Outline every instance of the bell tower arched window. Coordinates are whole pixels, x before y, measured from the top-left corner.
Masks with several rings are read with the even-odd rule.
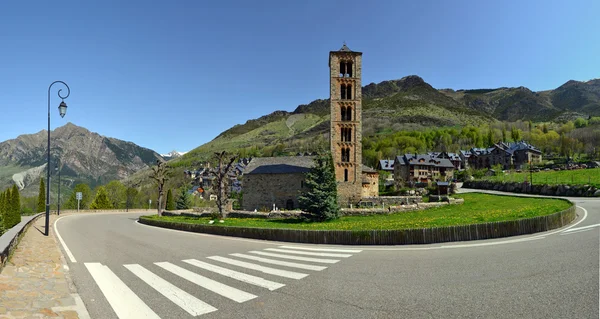
[[[352,77],[353,71],[353,65],[351,61],[342,61],[344,60],[340,61],[339,77]]]

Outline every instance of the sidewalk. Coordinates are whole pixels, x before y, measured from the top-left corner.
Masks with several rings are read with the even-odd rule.
[[[48,237],[43,235],[44,229],[45,217],[41,216],[33,223],[25,233],[12,256],[0,274],[0,318],[63,318],[67,319],[78,318],[89,318],[81,299],[74,293],[75,289],[70,280],[65,262],[54,234],[53,224],[58,216],[52,215],[50,219],[50,233]],[[83,315],[78,315],[78,308]]]

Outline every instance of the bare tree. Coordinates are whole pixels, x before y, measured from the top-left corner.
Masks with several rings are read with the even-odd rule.
[[[213,172],[215,180],[212,186],[213,190],[217,197],[216,203],[219,210],[220,218],[223,219],[223,208],[226,204],[230,190],[229,187],[229,183],[230,183],[228,174],[231,170],[233,164],[237,158],[237,155],[231,155],[224,151],[213,154],[217,162],[217,166]]]
[[[164,161],[157,160],[157,166],[152,167],[152,173],[151,178],[157,183],[158,189],[158,216],[162,216],[163,207],[162,203],[162,199],[164,194],[164,185],[169,178],[168,175],[168,170],[169,168]]]

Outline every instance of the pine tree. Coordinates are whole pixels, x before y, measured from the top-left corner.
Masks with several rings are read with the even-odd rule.
[[[46,208],[45,186],[43,177],[42,179],[41,177],[40,182],[38,198],[38,202],[37,207],[38,213],[41,212],[45,212]]]
[[[5,194],[4,192],[0,192],[0,235],[4,232],[5,226],[4,228],[5,212]]]
[[[20,196],[19,191],[15,183],[13,186],[11,193],[12,197],[12,211],[11,215],[13,220],[13,223],[16,224],[20,223],[21,219],[21,209]]]
[[[313,219],[321,221],[339,218],[339,207],[337,201],[337,185],[334,171],[333,160],[330,154],[325,155],[320,155],[315,158],[315,164],[307,174],[304,183],[308,189],[303,194],[299,196],[299,203],[302,210],[311,214]]]
[[[185,188],[182,187],[179,191],[179,196],[176,203],[176,209],[178,210],[189,209],[191,206],[191,200],[190,196]]]
[[[172,191],[170,188],[167,193],[166,200],[166,210],[172,211],[176,209],[175,203],[173,199]]]
[[[97,191],[96,196],[92,203],[90,205],[90,209],[112,209],[113,207],[108,197],[108,196],[107,192],[103,186],[99,186]]]

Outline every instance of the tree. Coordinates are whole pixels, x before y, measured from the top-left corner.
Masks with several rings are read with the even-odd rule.
[[[20,196],[19,191],[15,183],[13,186],[11,193],[12,197],[12,214],[13,222],[14,224],[18,224],[21,220],[21,207]]]
[[[183,187],[179,189],[179,196],[176,203],[176,209],[178,210],[189,209],[191,206],[191,197],[189,193],[188,195],[187,188]],[[170,190],[169,190],[167,196],[172,191]]]
[[[315,164],[306,175],[305,184],[307,188],[305,192],[299,196],[299,200],[300,208],[304,211],[310,213],[313,219],[323,221],[338,218],[339,212],[339,207],[337,201],[337,183],[336,183],[332,156],[328,153],[327,155],[320,155],[315,158]]]
[[[230,190],[229,185],[229,174],[232,168],[232,166],[237,157],[236,155],[231,155],[224,151],[217,153],[219,152],[213,154],[217,162],[217,166],[213,172],[215,179],[213,185],[213,191],[217,197],[216,203],[218,208],[221,220],[224,216],[223,213],[223,209],[226,204]]]
[[[0,235],[2,234],[5,228],[5,220],[6,216],[5,203],[5,192],[0,192]]]
[[[155,181],[158,188],[158,199],[157,212],[158,216],[162,216],[162,212],[163,208],[162,201],[164,194],[164,185],[169,178],[168,176],[169,172],[169,168],[164,161],[157,160],[157,166],[152,167],[152,173],[151,178]]]
[[[37,209],[38,213],[41,212],[45,212],[46,203],[46,199],[45,194],[46,190],[45,189],[44,178],[41,178],[40,181]]]
[[[503,126],[502,129],[502,141],[506,143],[508,140],[508,138],[507,131],[505,126]]]
[[[486,142],[489,148],[490,147],[494,145],[494,133],[492,128],[490,127],[488,131],[488,133],[486,137]]]
[[[93,201],[90,205],[91,210],[92,209],[109,209],[113,208],[112,204],[108,198],[108,194],[104,186],[99,186],[97,190],[96,195]]]
[[[166,210],[171,210],[169,211],[175,210],[176,207],[173,198],[172,191],[170,188],[167,193],[166,200]]]
[[[114,180],[110,182],[105,186],[108,196],[109,200],[114,208],[122,208],[122,203],[124,203],[126,198],[126,188],[120,181]]]
[[[126,209],[128,209],[134,205],[135,199],[139,193],[137,189],[133,187],[128,187],[126,190]]]
[[[91,188],[86,184],[83,183],[75,185],[75,186],[67,201],[63,206],[70,209],[78,209],[78,202],[76,198],[76,192],[82,192],[82,198],[79,204],[79,208],[86,209],[90,206],[88,206],[92,199]]]
[[[520,129],[517,128],[513,125],[511,128],[511,137],[515,143],[520,140],[521,140],[522,133]]]

